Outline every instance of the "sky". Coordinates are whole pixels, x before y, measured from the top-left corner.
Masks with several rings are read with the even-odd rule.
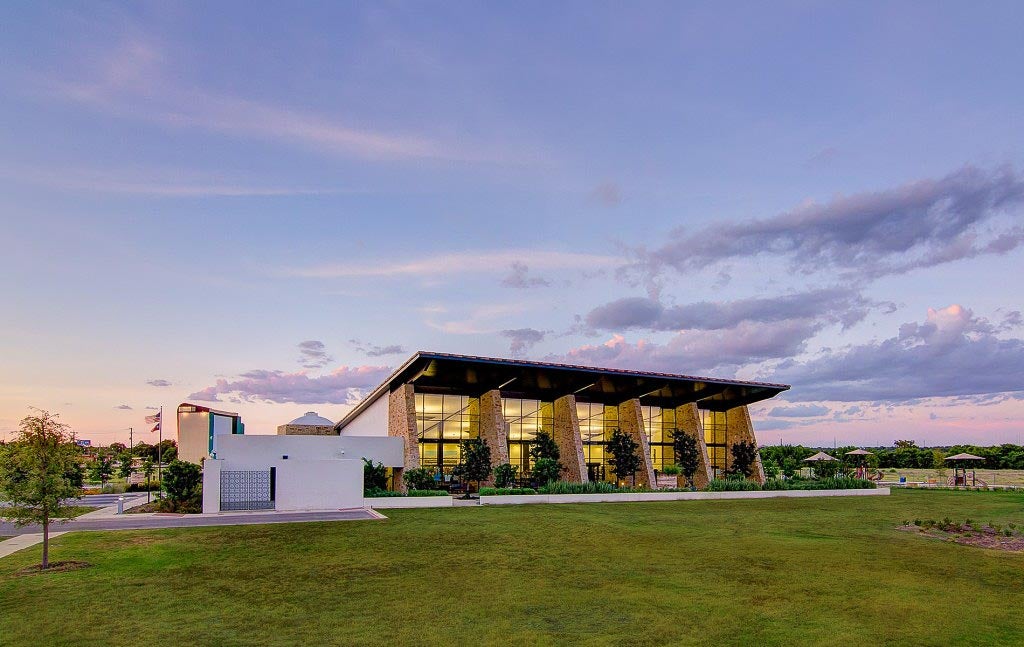
[[[100,443],[152,438],[142,418],[185,401],[241,413],[248,433],[266,433],[310,409],[336,421],[416,349],[783,382],[793,389],[750,408],[760,443],[887,445],[905,437],[923,444],[1019,442],[1024,424],[1024,88],[1020,81],[1024,6],[1017,2],[750,2],[284,3],[228,2],[3,3],[0,14],[0,437],[9,437],[32,406],[58,412],[79,436]]]

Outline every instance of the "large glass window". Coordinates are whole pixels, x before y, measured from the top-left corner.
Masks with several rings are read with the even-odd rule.
[[[526,477],[531,471],[529,451],[538,431],[542,431],[553,436],[554,428],[553,403],[527,399],[502,398],[503,415],[508,427],[508,446],[510,463],[519,467],[519,475]]]
[[[702,419],[709,460],[715,478],[723,477],[728,467],[729,455],[727,416],[727,412],[703,411]]]
[[[586,465],[589,479],[593,481],[607,480],[613,481],[614,477],[607,462],[606,444],[611,437],[614,430],[619,427],[618,412],[617,407],[603,404],[581,402],[577,401],[576,405]]]
[[[644,428],[650,447],[652,463],[655,470],[661,471],[665,465],[670,465],[674,463],[674,455],[672,439],[672,432],[676,427],[675,409],[671,408],[664,409],[660,407],[650,406],[641,406]]]
[[[460,441],[479,436],[479,399],[462,396],[417,393],[415,397],[416,401],[416,416],[421,466],[436,469],[447,481],[453,469],[461,460]]]

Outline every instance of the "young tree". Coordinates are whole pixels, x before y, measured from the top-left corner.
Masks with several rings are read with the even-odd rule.
[[[560,451],[558,446],[551,435],[543,431],[538,431],[530,447],[529,453],[533,464],[531,468],[533,477],[541,484],[546,484],[559,478],[564,467],[560,462]]]
[[[133,460],[132,455],[124,451],[119,457],[118,476],[128,481],[134,471]]]
[[[618,479],[624,479],[630,475],[635,486],[635,473],[641,464],[641,458],[637,451],[638,445],[632,437],[619,429],[615,429],[605,449],[612,455],[608,462]]]
[[[731,446],[732,461],[727,473],[733,476],[741,476],[744,478],[748,478],[753,474],[755,462],[757,457],[757,448],[753,443],[746,441],[740,441]]]
[[[693,478],[700,466],[700,450],[697,440],[692,436],[679,429],[673,429],[672,434],[673,448],[675,459],[675,463],[679,468],[686,481],[690,486],[694,485]]]
[[[478,483],[486,479],[491,472],[491,449],[481,437],[462,440],[461,447],[462,461],[453,469],[453,474],[469,484],[474,481]]]
[[[89,476],[91,480],[100,482],[101,486],[106,484],[113,473],[113,466],[111,458],[108,455],[102,454],[96,457],[89,469]]]
[[[81,490],[74,483],[74,475],[79,472],[78,464],[80,453],[68,426],[58,421],[57,415],[37,409],[36,414],[22,418],[15,441],[4,445],[0,450],[0,497],[8,502],[8,506],[0,508],[0,518],[5,518],[19,526],[39,523],[43,530],[42,570],[49,568],[49,530],[51,522],[65,520],[68,512],[65,500],[80,496]]]
[[[171,504],[171,512],[194,502],[201,490],[202,476],[200,467],[193,463],[176,460],[170,463],[163,471],[162,488]]]

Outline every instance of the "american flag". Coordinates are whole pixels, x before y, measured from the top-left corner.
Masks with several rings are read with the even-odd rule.
[[[158,413],[145,417],[145,422],[151,424],[155,423],[158,424],[161,422],[161,413]]]

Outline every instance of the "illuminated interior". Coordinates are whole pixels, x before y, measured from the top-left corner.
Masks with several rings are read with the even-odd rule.
[[[704,410],[702,415],[705,440],[707,447],[708,458],[711,466],[714,478],[724,477],[728,466],[728,445],[727,412],[723,411],[714,411]]]
[[[420,466],[434,468],[443,475],[450,476],[453,469],[461,460],[461,441],[479,436],[479,399],[465,396],[416,393],[416,421],[419,440]]]
[[[645,433],[649,441],[653,469],[659,471],[663,470],[664,466],[674,464],[674,453],[672,439],[676,424],[676,412],[674,408],[665,408],[654,406],[641,406]]]
[[[554,416],[552,403],[529,399],[502,398],[503,415],[508,427],[508,440],[509,462],[519,467],[519,477],[526,477],[531,471],[529,451],[537,432],[542,431],[554,436]]]

